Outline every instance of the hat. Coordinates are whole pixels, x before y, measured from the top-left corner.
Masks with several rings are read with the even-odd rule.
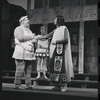
[[[20,18],[19,21],[20,22],[26,18],[28,17],[26,16],[24,16]]]

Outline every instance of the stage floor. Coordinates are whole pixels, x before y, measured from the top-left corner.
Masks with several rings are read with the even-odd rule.
[[[36,85],[38,86],[33,86],[32,85],[33,89],[23,89],[25,90],[18,89],[14,89],[14,84],[4,83],[2,83],[2,91],[17,92],[29,93],[33,93],[38,94],[36,93],[45,94],[49,94],[54,95],[52,94],[56,95],[54,94],[59,95],[73,96],[88,97],[98,98],[98,89],[84,88],[78,88],[68,87],[68,90],[66,92],[54,91],[50,90],[55,86],[44,86]],[[25,86],[24,83],[23,86]]]

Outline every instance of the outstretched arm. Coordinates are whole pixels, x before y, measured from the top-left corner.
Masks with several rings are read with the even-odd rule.
[[[41,39],[46,39],[50,38],[53,34],[55,30],[54,30],[48,34],[44,36],[37,36],[37,39],[43,40]]]

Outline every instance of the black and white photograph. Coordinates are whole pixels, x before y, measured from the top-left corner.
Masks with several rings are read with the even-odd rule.
[[[1,0],[2,8],[2,17],[1,48],[1,66],[0,64],[2,74],[1,75],[1,79],[0,81],[2,85],[2,100],[15,100],[13,99],[20,100],[49,100],[47,99],[56,100],[99,100],[99,97],[98,97],[100,85],[99,81],[100,69],[99,71],[100,63],[100,33],[100,10],[99,3],[100,5],[100,0]]]

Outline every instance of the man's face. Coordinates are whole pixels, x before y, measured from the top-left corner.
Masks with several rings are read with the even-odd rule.
[[[29,26],[29,19],[26,17],[23,22],[25,26]]]
[[[41,28],[40,33],[41,31],[41,35],[45,35],[46,33],[46,32],[45,28]]]

